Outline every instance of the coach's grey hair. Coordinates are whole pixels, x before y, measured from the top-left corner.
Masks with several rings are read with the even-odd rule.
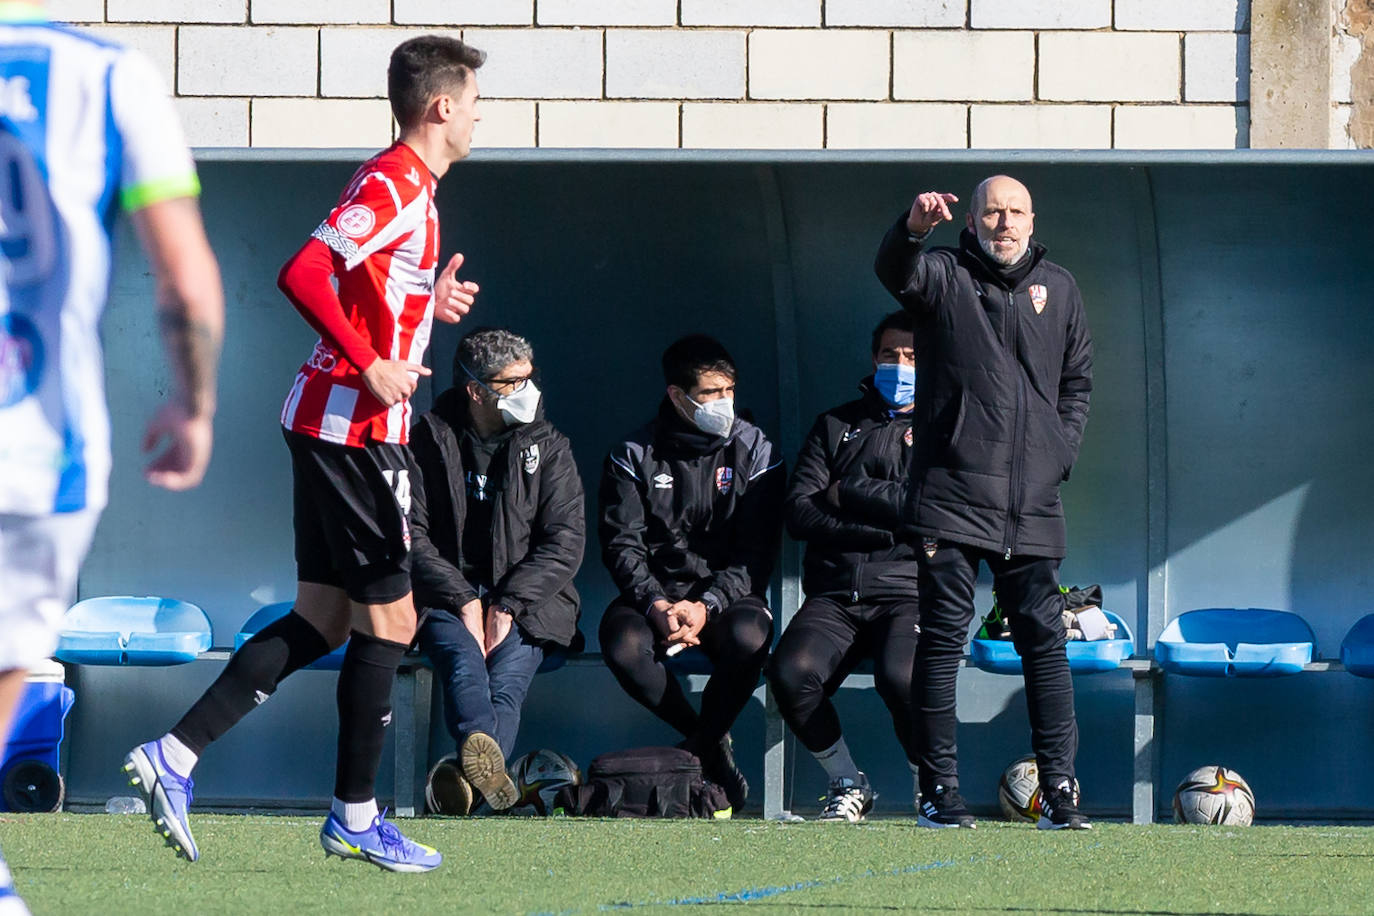
[[[461,384],[471,377],[484,382],[499,373],[503,368],[514,362],[533,359],[533,351],[529,341],[505,328],[482,327],[470,332],[460,341],[455,355],[454,376],[455,384]]]

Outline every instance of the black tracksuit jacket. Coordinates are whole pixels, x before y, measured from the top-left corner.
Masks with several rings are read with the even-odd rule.
[[[534,641],[567,647],[580,642],[577,626],[580,600],[572,581],[581,563],[585,545],[584,492],[568,440],[543,417],[542,404],[534,422],[517,426],[492,459],[492,467],[502,466],[504,481],[493,507],[491,530],[492,589],[486,595],[488,602],[508,608],[519,627]],[[433,409],[420,417],[412,427],[410,446],[422,480],[413,482],[410,514],[412,581],[417,608],[438,607],[455,613],[478,593],[463,575],[461,546],[467,499],[459,436],[470,420],[459,388],[440,394]]]
[[[702,600],[720,610],[747,595],[765,596],[779,546],[785,473],[781,456],[759,428],[739,417],[727,437],[713,437],[688,424],[665,397],[655,419],[612,449],[605,462],[600,487],[599,530],[603,561],[626,602],[644,611],[655,598]]]
[[[785,507],[787,528],[793,539],[806,542],[802,584],[807,597],[830,597],[847,604],[915,598],[918,591],[913,536],[900,537],[902,513],[907,496],[912,436],[912,415],[894,412],[873,389],[871,376],[859,385],[864,396],[819,415],[802,445],[788,488]],[[826,491],[838,481],[838,509],[829,502]]]
[[[999,553],[1058,558],[1066,553],[1066,531],[1059,489],[1077,458],[1088,413],[1091,379],[1092,345],[1080,294],[1071,273],[1046,259],[1044,246],[1031,241],[1031,270],[1012,287],[988,261],[971,232],[964,230],[958,247],[925,249],[908,235],[905,213],[884,236],[874,266],[881,283],[916,318],[915,339],[918,370],[915,429],[908,518],[917,533]]]

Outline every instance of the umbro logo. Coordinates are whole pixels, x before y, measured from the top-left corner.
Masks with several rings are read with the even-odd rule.
[[[390,725],[392,720],[392,712],[388,711],[381,719],[381,723],[384,728]]]
[[[260,705],[265,702],[270,698],[270,695],[260,690],[255,690],[255,705]]]
[[[844,433],[841,442],[847,442],[851,441],[862,434],[862,430],[858,428],[851,428]]]
[[[673,487],[674,479],[671,474],[665,473],[661,473],[653,476],[654,487],[657,489],[669,489]]]

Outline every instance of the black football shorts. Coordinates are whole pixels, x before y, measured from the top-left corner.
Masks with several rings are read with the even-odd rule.
[[[365,604],[384,604],[401,599],[411,591],[409,555],[410,535],[407,515],[410,502],[410,476],[414,468],[407,445],[374,442],[362,447],[340,445],[284,429],[283,433],[292,456],[295,553],[298,580],[342,588],[353,601]]]

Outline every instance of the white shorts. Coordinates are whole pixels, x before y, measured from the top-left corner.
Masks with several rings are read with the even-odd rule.
[[[100,513],[97,509],[37,517],[0,513],[0,672],[19,668],[28,669],[50,657],[55,650],[63,616],[74,598],[80,566],[89,548]]]

